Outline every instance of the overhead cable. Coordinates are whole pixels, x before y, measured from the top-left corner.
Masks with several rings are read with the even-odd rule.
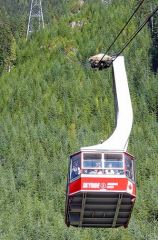
[[[109,51],[119,37],[126,27],[131,20],[134,16],[143,3],[144,1],[145,0],[141,0],[141,1],[136,8],[133,13],[123,27],[120,31],[119,33],[112,43],[109,47],[106,52],[103,56],[100,61],[101,62],[105,56]]]
[[[131,37],[125,44],[122,48],[116,55],[116,56],[113,61],[115,61],[115,60],[124,50],[131,42],[143,28],[146,24],[153,16],[158,10],[158,5],[152,12],[145,20],[133,34]]]

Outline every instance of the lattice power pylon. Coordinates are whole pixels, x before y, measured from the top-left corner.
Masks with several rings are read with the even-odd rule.
[[[31,5],[29,17],[27,32],[27,39],[28,37],[31,33],[39,31],[42,28],[44,28],[44,23],[42,7],[41,0],[31,0]]]

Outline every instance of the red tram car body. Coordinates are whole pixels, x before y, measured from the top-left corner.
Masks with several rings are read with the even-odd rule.
[[[67,189],[65,223],[66,221],[67,226],[84,227],[102,227],[111,228],[123,226],[127,228],[136,196],[136,190],[134,165],[135,165],[133,156],[126,152],[86,152],[82,151],[72,155],[70,158],[69,172],[68,176]]]

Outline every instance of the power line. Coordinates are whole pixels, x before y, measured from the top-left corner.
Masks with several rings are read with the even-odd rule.
[[[112,43],[109,47],[106,52],[103,56],[100,61],[101,62],[105,56],[114,44],[124,30],[133,17],[136,13],[142,4],[143,4],[144,0],[142,0],[138,5],[131,16],[130,17],[123,27],[120,31],[119,33]]]

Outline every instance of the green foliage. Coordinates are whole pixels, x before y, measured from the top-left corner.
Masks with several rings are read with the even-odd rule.
[[[78,6],[76,1],[60,2],[60,5],[54,0],[54,4],[61,14],[61,5],[67,10],[63,16],[53,14],[51,25],[27,41],[23,40],[15,44],[15,40],[9,26],[2,28],[3,32],[0,38],[6,45],[8,50],[1,55],[7,52],[5,59],[9,56],[9,61],[15,65],[10,73],[3,73],[0,79],[0,134],[0,239],[7,240],[35,239],[86,240],[96,239],[123,240],[157,240],[158,232],[158,205],[157,198],[158,190],[157,186],[158,178],[157,174],[158,164],[157,158],[158,132],[158,86],[157,75],[152,73],[150,69],[152,56],[149,56],[149,50],[152,42],[149,29],[145,28],[124,52],[135,119],[129,145],[129,151],[136,156],[138,196],[128,229],[83,229],[67,228],[64,222],[64,214],[66,179],[67,174],[68,156],[75,151],[79,150],[81,146],[96,144],[101,139],[106,139],[112,133],[114,126],[114,115],[112,87],[112,77],[111,70],[103,71],[93,71],[84,64],[89,56],[104,50],[108,47],[128,17],[136,2],[133,0],[129,2],[120,0],[114,2],[108,6],[96,0],[87,1],[80,10],[70,15],[71,10]],[[113,53],[117,51],[137,27],[139,19],[135,18],[113,48]],[[68,23],[79,20],[84,22],[82,27],[72,29]],[[3,37],[8,30],[6,42]],[[27,1],[18,1],[26,6]]]
[[[0,34],[0,74],[4,67],[7,68],[10,64],[11,66],[11,62],[15,61],[16,57],[16,50],[15,52],[16,45],[15,40],[12,34],[11,29],[11,28],[8,17],[6,13],[2,11],[0,11],[0,25],[1,29]]]

